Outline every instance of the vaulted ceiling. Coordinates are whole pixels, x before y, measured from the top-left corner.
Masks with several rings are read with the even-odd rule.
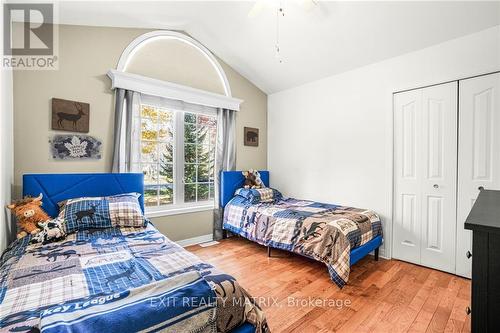
[[[430,46],[500,24],[500,2],[457,1],[377,2],[318,2],[307,11],[295,1],[282,1],[286,15],[280,19],[280,46],[283,63],[279,63],[275,56],[276,26],[276,1],[268,0],[269,4],[253,17],[247,16],[255,2],[236,1],[204,2],[168,1],[160,2],[107,2],[103,1],[81,2],[60,2],[59,7],[59,23],[67,24],[183,30],[202,43],[223,60],[268,94]]]

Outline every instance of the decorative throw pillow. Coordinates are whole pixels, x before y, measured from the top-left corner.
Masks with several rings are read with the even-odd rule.
[[[271,188],[251,189],[241,188],[235,191],[235,195],[241,196],[248,200],[253,204],[261,202],[272,202],[278,200],[282,198],[282,194],[278,190]]]
[[[105,197],[86,197],[71,199],[61,204],[61,209],[59,214],[59,218],[63,219],[66,233],[70,233],[79,230],[93,229],[96,228],[123,227],[127,226],[132,227],[141,227],[145,225],[145,218],[143,214],[138,201],[140,193],[129,193]]]

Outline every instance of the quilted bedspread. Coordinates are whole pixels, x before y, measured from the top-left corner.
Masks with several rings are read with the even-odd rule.
[[[223,228],[260,244],[293,252],[309,257],[326,264],[332,281],[340,287],[344,286],[348,280],[350,269],[350,251],[364,244],[382,234],[381,221],[377,214],[372,211],[363,209],[288,198],[279,199],[274,202],[262,202],[255,204],[240,196],[236,196],[225,206]]]
[[[143,228],[115,228],[84,230],[71,234],[63,241],[46,244],[29,244],[30,235],[12,243],[2,256],[0,262],[0,332],[26,332],[39,329],[43,332],[125,332],[148,331],[178,332],[182,331],[201,332],[229,331],[246,321],[255,325],[258,332],[269,332],[262,310],[231,275],[222,273],[159,233],[151,223]]]

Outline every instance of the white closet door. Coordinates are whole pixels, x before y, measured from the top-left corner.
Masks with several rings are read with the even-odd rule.
[[[423,89],[422,94],[422,115],[423,119],[422,134],[423,154],[421,159],[422,167],[422,205],[421,264],[430,267],[454,273],[455,269],[456,200],[457,160],[457,82],[453,82]]]
[[[455,272],[456,191],[457,135],[457,82],[396,94],[394,96],[394,123],[395,129],[394,204],[393,245],[393,257],[450,272]]]
[[[422,90],[414,90],[394,95],[394,133],[395,137],[394,156],[394,204],[393,241],[393,254],[395,258],[420,264],[421,210],[421,163],[419,162],[422,148],[421,114]]]
[[[500,73],[459,81],[459,148],[457,232],[456,274],[471,278],[471,260],[466,257],[466,251],[472,252],[472,236],[470,231],[464,229],[464,223],[479,192],[479,188],[500,190]]]

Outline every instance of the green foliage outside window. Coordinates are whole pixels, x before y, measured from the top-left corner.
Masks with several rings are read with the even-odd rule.
[[[185,113],[184,118],[184,158],[185,162],[184,167],[184,201],[188,202],[208,200],[209,198],[213,198],[213,181],[214,169],[216,121],[214,117],[189,113]]]
[[[175,120],[183,122],[184,130],[184,164],[175,161],[177,167],[183,168],[183,182],[176,182],[174,175],[174,113],[164,109],[143,105],[141,109],[141,164],[145,179],[145,205],[150,206],[166,205],[174,203],[174,184],[182,184],[184,191],[184,202],[206,201],[214,198],[214,170],[216,131],[216,118],[200,114],[184,113],[182,118]]]
[[[145,186],[145,205],[150,206],[172,204],[174,196],[173,191],[173,185],[174,181],[173,172],[173,112],[157,108],[151,106],[143,105],[141,108],[141,163],[144,176]]]

